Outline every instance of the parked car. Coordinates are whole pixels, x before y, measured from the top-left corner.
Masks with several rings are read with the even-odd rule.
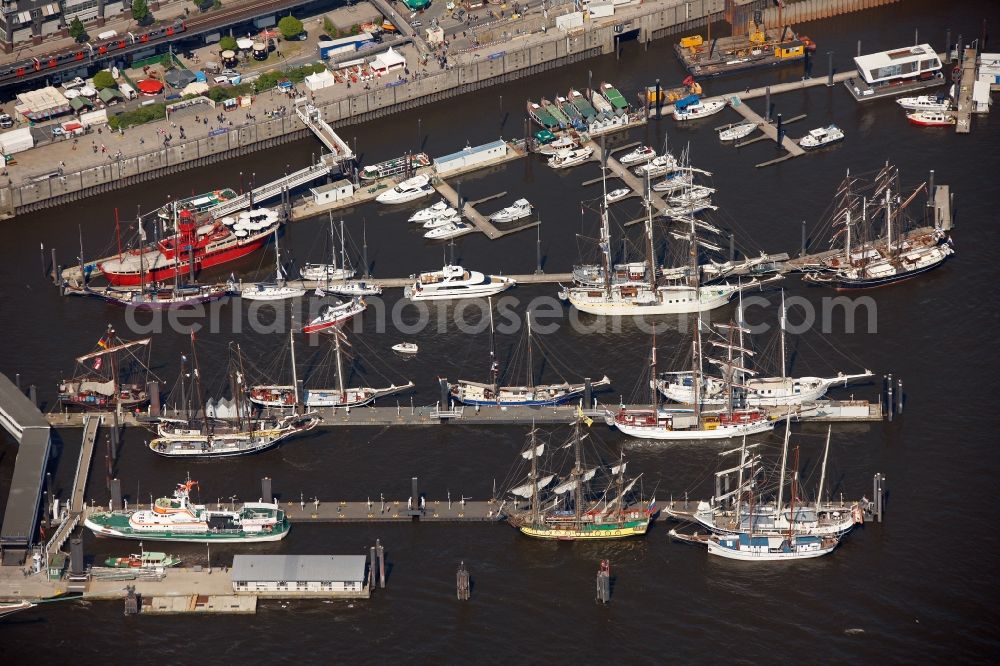
[[[51,128],[51,133],[53,138],[60,137],[65,137],[66,133],[61,126],[56,125]]]
[[[320,42],[326,42],[333,41],[332,37],[324,33],[319,35],[318,40]]]
[[[410,23],[411,27],[416,28],[418,28],[422,26],[422,21],[416,20]]]
[[[229,84],[229,77],[222,75],[218,75],[213,78],[214,83],[219,84]]]
[[[68,90],[69,89],[81,87],[85,85],[85,81],[80,77],[76,77],[69,81],[63,82],[63,88]]]
[[[234,70],[230,69],[225,69],[220,73],[222,76],[231,77],[229,78],[240,76],[240,74]]]
[[[8,128],[13,127],[14,121],[12,117],[5,113],[0,115],[0,128]]]

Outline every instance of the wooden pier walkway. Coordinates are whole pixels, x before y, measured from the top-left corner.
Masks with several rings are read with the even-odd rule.
[[[621,180],[635,193],[645,198],[646,184],[643,179],[637,176],[627,167],[611,156],[611,152],[617,152],[625,148],[609,150],[605,160],[603,149],[598,141],[592,140],[588,143],[594,150],[594,158],[600,163],[606,164],[608,171]],[[655,208],[654,217],[667,208],[667,203],[656,191],[650,191],[650,199]],[[656,179],[651,179],[650,184]]]
[[[957,134],[967,134],[971,132],[974,84],[976,80],[977,63],[977,49],[967,48],[964,53],[957,103],[957,107],[955,113],[957,120],[955,129]]]
[[[768,138],[777,143],[778,141],[778,131],[776,125],[767,122],[757,113],[744,103],[731,107],[749,121],[755,124]],[[757,164],[758,168],[771,165],[782,161],[803,155],[805,152],[796,142],[786,135],[782,137],[781,146],[786,150],[786,155],[780,158]]]
[[[87,414],[82,417],[83,437],[82,446],[78,459],[78,463],[74,479],[69,510],[71,514],[78,515],[83,511],[86,505],[85,500],[85,491],[99,427],[103,420],[103,415]]]
[[[474,229],[470,229],[462,234],[471,233],[476,229],[492,240],[499,238],[507,233],[499,230],[483,215],[477,210],[471,202],[467,202],[461,208],[462,216],[473,225]],[[444,180],[439,178],[433,178],[432,184],[436,191],[454,208],[459,208],[459,196],[456,190]]]

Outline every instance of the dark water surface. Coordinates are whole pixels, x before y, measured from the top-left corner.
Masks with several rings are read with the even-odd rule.
[[[255,617],[122,618],[120,603],[57,604],[20,614],[0,624],[5,664],[17,656],[41,661],[187,663],[381,661],[397,663],[591,661],[662,663],[676,660],[760,662],[785,656],[812,662],[985,662],[997,648],[997,531],[990,528],[997,476],[995,382],[1000,363],[991,348],[998,322],[995,219],[1000,127],[995,117],[978,117],[972,136],[910,127],[891,100],[859,106],[840,85],[773,99],[785,118],[807,112],[808,119],[788,127],[791,136],[834,121],[848,133],[841,146],[759,171],[752,166],[777,154],[767,141],[739,150],[720,144],[710,127],[738,119],[733,111],[688,128],[666,119],[612,140],[662,145],[666,131],[674,153],[690,142],[694,164],[713,172],[722,223],[734,230],[745,253],[798,251],[801,220],[816,224],[846,169],[868,173],[891,159],[907,183],[923,180],[930,168],[956,193],[956,257],[923,278],[868,294],[877,304],[877,333],[846,333],[842,314],[789,341],[791,364],[799,375],[868,368],[905,379],[906,414],[892,423],[834,427],[829,476],[834,494],[870,495],[872,473],[885,472],[891,494],[886,522],[854,531],[833,556],[786,566],[755,566],[711,559],[701,550],[668,542],[666,524],[657,524],[644,540],[599,544],[539,543],[501,525],[296,526],[285,542],[244,547],[240,553],[357,553],[381,537],[392,565],[388,588],[368,602],[264,602]],[[202,500],[257,498],[261,476],[269,475],[283,500],[407,497],[412,474],[431,498],[486,498],[512,465],[526,428],[455,428],[319,430],[259,456],[228,461],[186,462],[156,458],[142,446],[149,432],[129,430],[115,471],[128,495],[144,500],[165,493],[188,472],[201,482]],[[115,207],[124,219],[173,197],[240,182],[254,172],[259,183],[308,163],[317,142],[308,140],[0,224],[2,308],[0,370],[38,385],[40,398],[51,404],[56,382],[111,324],[131,338],[123,311],[91,301],[61,299],[40,275],[38,244],[56,248],[63,264],[78,254],[78,225],[88,256],[110,248]],[[589,68],[595,82],[612,81],[628,96],[657,76],[667,83],[683,78],[667,39],[650,46],[627,44],[621,59],[600,58],[363,126],[344,128],[370,163],[421,145],[432,156],[522,132],[523,100],[585,87]],[[379,331],[374,313],[365,313],[353,345],[373,386],[410,377],[418,406],[436,401],[435,376],[484,378],[488,338],[459,331],[452,306],[430,307],[433,322],[442,313],[445,324],[413,335]],[[581,220],[580,199],[599,196],[599,185],[583,190],[578,184],[599,175],[594,165],[558,173],[529,158],[462,179],[462,194],[472,199],[507,190],[509,197],[483,206],[488,212],[524,195],[539,207],[545,270],[567,271],[580,254],[577,234],[595,235],[597,220],[590,212]],[[946,4],[920,0],[806,26],[821,48],[813,75],[825,75],[827,49],[845,69],[860,37],[866,52],[911,43],[914,28],[940,49],[946,27],[975,37],[982,18],[1000,19],[998,5],[987,0]],[[564,309],[558,331],[541,337],[565,375],[612,376],[615,390],[603,402],[638,397],[649,341],[633,321],[622,322],[620,332],[582,334],[568,327]],[[656,498],[708,496],[721,445],[653,445],[629,440],[595,423],[594,430],[613,452],[622,446]],[[375,276],[400,276],[441,265],[442,247],[426,243],[404,220],[416,206],[390,212],[372,205],[341,213],[357,248],[365,226]],[[200,333],[198,353],[209,389],[220,390],[231,338],[239,342],[254,368],[272,368],[286,336],[251,332],[232,304],[224,306],[217,333]],[[527,232],[490,242],[476,233],[457,243],[457,258],[471,268],[521,274],[535,269],[535,233]],[[298,262],[320,260],[326,242],[324,218],[291,225],[282,244]],[[154,338],[154,369],[170,386],[189,341],[183,332],[167,331]],[[806,487],[815,492],[825,426],[794,426]],[[68,496],[79,447],[79,430],[58,430],[53,466],[58,494]],[[794,68],[707,83],[708,93],[797,78],[802,71]],[[593,604],[593,576],[600,558],[611,558],[617,579],[611,605]],[[659,340],[661,359],[683,361],[683,334],[675,320]],[[454,601],[454,572],[460,559],[469,564],[475,585],[470,603]],[[95,455],[87,498],[106,503],[104,450]],[[787,293],[817,306],[834,292],[806,288],[794,277],[785,280]],[[97,542],[88,536],[84,546],[96,557],[129,551],[128,542]],[[0,450],[0,488],[9,485],[16,448],[8,440]],[[522,303],[556,293],[554,284],[508,291]],[[387,350],[403,338],[421,345],[418,357],[405,362]],[[240,263],[242,276],[270,270],[270,253]],[[170,545],[190,563],[204,563],[208,555],[201,546]],[[751,320],[774,323],[778,295],[770,293],[771,307],[753,310]],[[497,336],[501,359],[516,353],[518,334]],[[615,207],[619,223],[641,215],[634,200]],[[300,349],[302,365],[318,363],[323,349]],[[227,563],[233,552],[212,551],[213,564]],[[874,397],[875,385],[840,392]],[[384,299],[388,311],[401,296],[396,289]]]

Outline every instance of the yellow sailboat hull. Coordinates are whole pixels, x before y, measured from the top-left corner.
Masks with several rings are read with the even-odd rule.
[[[575,529],[543,528],[527,525],[523,525],[518,528],[523,534],[535,538],[551,540],[608,540],[628,538],[645,535],[648,529],[649,520],[636,523],[632,521],[623,525],[614,524],[594,526],[590,529]]]

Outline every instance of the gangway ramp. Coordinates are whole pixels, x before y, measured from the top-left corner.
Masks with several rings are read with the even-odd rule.
[[[322,111],[311,104],[301,104],[295,107],[296,113],[302,122],[315,134],[331,153],[334,160],[340,162],[353,159],[354,154],[349,145],[339,137],[333,129],[322,117]]]
[[[97,437],[98,429],[102,422],[103,417],[99,415],[84,415],[84,423],[82,444],[74,480],[69,511],[73,515],[81,514],[85,506],[85,490]]]
[[[213,207],[209,212],[214,220],[250,207],[251,201],[258,203],[280,195],[284,192],[326,176],[338,165],[332,155],[324,155],[317,164],[304,168],[257,188],[240,196]]]

